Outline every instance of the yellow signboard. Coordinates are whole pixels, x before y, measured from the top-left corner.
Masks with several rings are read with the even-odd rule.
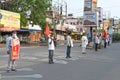
[[[20,30],[20,14],[18,13],[8,11],[4,10],[0,10],[1,15],[2,13],[2,17],[0,23],[0,24],[4,26],[0,28],[0,30],[5,31],[19,30]]]
[[[97,0],[92,0],[92,11],[96,11],[97,9]]]

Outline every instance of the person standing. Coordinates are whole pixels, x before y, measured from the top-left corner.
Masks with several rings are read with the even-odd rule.
[[[110,36],[108,32],[107,34],[107,44],[109,47],[110,43]]]
[[[12,33],[12,37],[11,34],[6,40],[6,47],[7,53],[9,56],[8,63],[7,72],[10,72],[10,69],[12,71],[16,71],[15,64],[16,59],[13,59],[13,54],[12,49],[13,45],[12,40],[15,39],[17,40],[17,43],[14,44],[18,44],[19,48],[18,46],[18,54],[19,52],[20,42],[18,37],[17,36],[16,31],[13,31]]]
[[[104,30],[102,36],[102,38],[104,42],[104,48],[106,48],[107,42],[107,32],[108,31]]]
[[[54,62],[53,63],[54,50],[55,50],[54,39],[53,34],[50,34],[48,40],[48,44],[49,56],[49,64],[53,64]]]
[[[66,42],[67,40],[67,49],[66,54],[66,58],[71,58],[70,53],[71,55],[71,47],[73,47],[73,42],[71,38],[71,32],[68,32],[67,38]]]
[[[99,36],[97,35],[95,35],[95,51],[98,51],[99,40]]]
[[[84,32],[81,39],[82,41],[82,54],[86,54],[86,47],[88,44],[88,39],[86,35],[85,34]]]
[[[98,48],[101,49],[102,47],[102,39],[101,32],[98,36],[99,41]]]
[[[107,44],[107,38],[105,37],[103,37],[104,43],[104,48],[106,48]]]

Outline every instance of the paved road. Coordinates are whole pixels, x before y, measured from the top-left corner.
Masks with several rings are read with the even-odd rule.
[[[120,43],[114,43],[110,46],[109,46],[105,49],[98,50],[98,52],[96,52],[93,50],[87,50],[87,54],[81,54],[81,49],[79,46],[79,44],[75,44],[75,45],[72,49],[72,58],[70,59],[66,59],[65,56],[66,47],[61,45],[62,46],[58,46],[55,51],[55,55],[54,58],[55,64],[48,64],[48,55],[47,46],[31,47],[22,47],[21,50],[20,54],[20,58],[17,62],[17,72],[14,72],[6,73],[6,67],[8,54],[7,56],[4,48],[0,49],[0,74],[1,80],[120,80]]]

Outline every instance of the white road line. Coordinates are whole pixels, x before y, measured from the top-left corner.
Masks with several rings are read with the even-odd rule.
[[[20,75],[8,76],[4,76],[0,75],[0,79],[4,79],[17,78],[35,78],[40,79],[38,78],[42,78],[44,77],[40,74],[33,74],[29,75]]]
[[[0,69],[3,68],[7,67],[7,65],[2,65],[1,67],[0,65]]]
[[[33,69],[31,68],[20,68],[22,69],[17,69],[17,71],[33,71]],[[0,71],[0,73],[5,73],[7,71]]]

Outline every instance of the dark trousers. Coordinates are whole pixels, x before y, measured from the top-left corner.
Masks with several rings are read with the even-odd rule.
[[[106,48],[107,42],[104,42],[104,48]]]
[[[71,50],[71,46],[67,46],[66,58],[70,58],[71,56],[70,57]]]
[[[110,41],[108,41],[108,47],[110,45]]]
[[[56,48],[57,46],[57,41],[54,41],[54,44]]]
[[[99,44],[95,43],[95,51],[99,50],[98,49],[98,45]]]
[[[54,50],[49,50],[49,63],[52,63],[53,61]]]

